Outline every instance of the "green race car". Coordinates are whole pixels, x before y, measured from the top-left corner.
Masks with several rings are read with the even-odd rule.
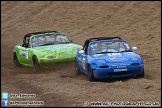
[[[38,69],[41,66],[47,66],[48,64],[52,64],[58,62],[64,62],[73,61],[75,60],[76,52],[81,49],[82,49],[82,47],[81,45],[73,44],[72,40],[69,40],[69,39],[64,33],[56,31],[47,31],[45,32],[41,32],[29,33],[25,35],[21,44],[15,46],[13,52],[13,56],[14,66],[18,67],[19,66],[23,65],[27,66],[34,67],[34,69]]]

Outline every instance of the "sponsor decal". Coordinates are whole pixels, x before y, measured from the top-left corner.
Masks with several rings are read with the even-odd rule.
[[[104,54],[96,54],[92,56],[99,57],[97,56],[102,56]]]
[[[110,56],[120,56],[122,54],[118,53],[110,53],[106,55]]]
[[[60,55],[69,54],[67,55],[72,55],[74,53],[70,52],[61,52]]]
[[[64,46],[59,45],[61,46],[56,45],[58,46],[53,45],[55,46],[49,46],[48,50],[51,50],[61,48],[70,48],[72,47],[68,45]]]
[[[109,65],[115,67],[113,66],[117,67],[116,66],[119,68],[122,68],[128,66],[130,66],[130,63],[113,63]]]
[[[108,59],[113,60],[123,60],[125,58],[123,57],[111,57]]]
[[[83,58],[82,60],[81,58],[81,63],[84,70],[86,70],[85,63],[85,58]]]
[[[56,56],[47,56],[47,58],[51,59],[56,58]]]
[[[51,46],[47,49],[50,50],[51,50],[58,47],[56,46]]]

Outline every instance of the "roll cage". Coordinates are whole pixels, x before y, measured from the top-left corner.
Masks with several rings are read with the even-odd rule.
[[[105,40],[113,40],[111,41],[119,40],[126,41],[120,37],[116,36],[114,37],[105,37],[91,38],[87,39],[84,44],[83,49],[85,52],[86,55],[88,51],[87,51],[89,43],[94,41]]]
[[[58,31],[42,31],[40,32],[35,32],[26,34],[23,39],[22,42],[21,46],[24,47],[29,48],[27,47],[31,47],[30,42],[30,37],[34,35],[44,34],[57,33],[62,33]]]

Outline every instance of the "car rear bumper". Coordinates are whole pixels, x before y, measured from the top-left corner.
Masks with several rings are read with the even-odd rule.
[[[93,73],[95,78],[97,79],[104,78],[119,78],[133,76],[137,75],[142,74],[144,66],[142,65],[138,65],[140,66],[132,66],[126,67],[127,70],[126,71],[122,71],[114,72],[114,68],[99,68],[93,69]],[[121,69],[126,69],[124,68],[118,68]]]

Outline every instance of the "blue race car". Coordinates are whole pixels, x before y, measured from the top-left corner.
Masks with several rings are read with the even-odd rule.
[[[96,79],[107,78],[119,78],[132,76],[139,77],[144,77],[144,63],[141,57],[133,51],[137,50],[137,47],[132,47],[132,48],[128,45],[127,41],[123,39],[120,37],[100,37],[98,38],[91,38],[86,40],[84,44],[83,49],[78,51],[77,52],[75,60],[75,67],[76,73],[78,76],[81,72],[87,75],[89,79],[89,81],[92,81]]]

